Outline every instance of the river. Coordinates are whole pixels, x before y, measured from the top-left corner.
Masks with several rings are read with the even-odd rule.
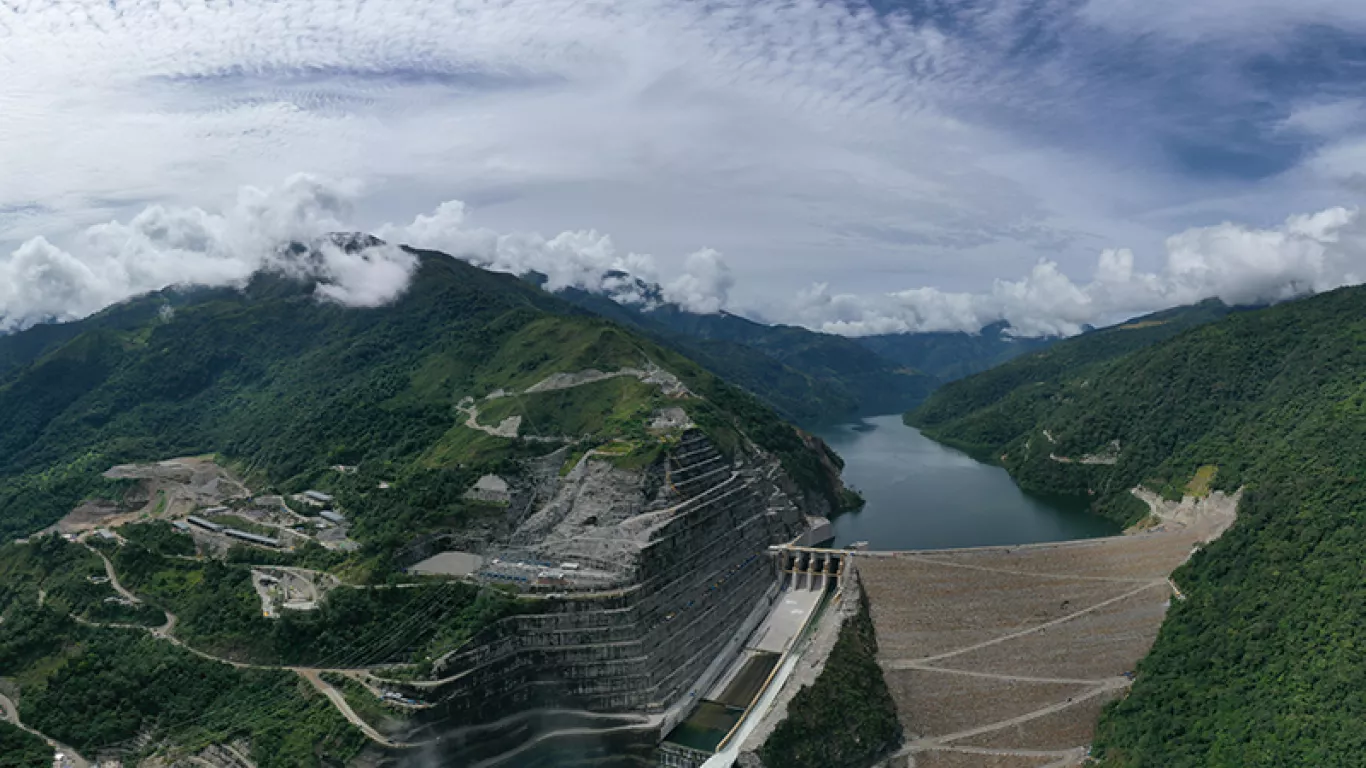
[[[817,432],[845,461],[844,480],[865,496],[867,504],[861,511],[843,514],[834,521],[835,547],[866,540],[873,550],[925,549],[1018,544],[1097,537],[1120,533],[1118,525],[1087,512],[1085,500],[1041,498],[1022,492],[1003,468],[980,463],[963,453],[934,442],[902,423],[900,415],[871,417],[856,425],[840,425]]]

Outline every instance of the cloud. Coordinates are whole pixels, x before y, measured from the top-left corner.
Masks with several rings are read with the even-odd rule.
[[[419,214],[407,225],[386,224],[376,229],[377,236],[389,241],[446,252],[489,270],[522,275],[535,271],[546,276],[546,288],[552,292],[571,287],[607,295],[624,304],[647,304],[662,300],[701,314],[717,313],[728,306],[730,291],[736,281],[722,253],[707,247],[687,255],[673,277],[656,289],[660,274],[654,255],[618,252],[611,237],[592,230],[567,230],[549,238],[533,232],[501,233],[471,224],[468,208],[462,201],[446,201],[429,214]]]
[[[1069,136],[1047,138],[1046,116],[1056,114],[1083,135],[1120,135],[1085,130],[1071,66],[1003,62],[1022,33],[1019,25],[981,16],[967,38],[933,14],[883,13],[861,3],[648,0],[597,4],[568,0],[393,0],[320,0],[305,4],[244,0],[232,3],[182,2],[0,4],[0,61],[7,83],[0,95],[0,143],[6,147],[6,172],[0,175],[0,239],[16,244],[41,233],[55,243],[97,221],[129,218],[147,204],[209,209],[241,186],[262,186],[293,170],[363,180],[356,224],[371,228],[456,197],[478,206],[485,225],[504,232],[611,232],[622,252],[687,253],[703,242],[728,255],[738,277],[768,274],[765,284],[791,291],[840,267],[879,267],[894,262],[905,275],[933,268],[952,278],[975,279],[985,261],[1013,269],[1045,254],[1067,263],[1091,252],[1090,233],[1127,234],[1129,198],[1173,204],[1167,182],[1140,164],[1075,152]],[[1055,32],[1065,2],[1039,3],[1040,34]],[[759,281],[739,279],[736,292],[752,291]]]
[[[271,189],[244,188],[222,214],[196,208],[149,207],[126,222],[114,221],[91,226],[79,234],[68,249],[60,248],[42,237],[31,238],[0,260],[0,330],[23,328],[41,321],[79,319],[126,298],[172,285],[239,285],[259,270],[272,270],[319,280],[318,296],[347,306],[370,307],[393,301],[406,288],[417,259],[391,245],[349,249],[320,237],[346,228],[357,187],[297,174]],[[292,242],[314,245],[313,257],[300,257],[282,248]]]
[[[1366,277],[1366,221],[1359,210],[1336,207],[1313,214],[1292,216],[1277,228],[1257,229],[1231,223],[1189,229],[1166,239],[1164,269],[1150,274],[1135,269],[1134,252],[1118,248],[1100,253],[1091,281],[1079,284],[1063,273],[1055,262],[1041,260],[1022,280],[995,280],[988,292],[946,292],[932,287],[904,290],[871,297],[832,293],[821,283],[800,294],[791,311],[795,320],[818,330],[852,336],[927,331],[961,331],[975,333],[986,325],[1004,320],[1021,336],[1074,335],[1089,325],[1103,325],[1129,316],[1216,297],[1233,306],[1273,302],[1361,283]]]
[[[664,286],[664,299],[688,311],[700,314],[714,314],[727,307],[730,290],[735,286],[735,279],[722,254],[713,249],[705,248],[687,256],[684,265],[684,273]]]
[[[456,198],[478,209],[479,227],[457,203],[428,214],[431,236],[461,232],[469,241],[430,243],[512,272],[539,264],[557,285],[585,285],[629,300],[649,301],[636,284],[601,275],[621,267],[702,306],[758,306],[824,283],[805,298],[814,322],[958,328],[1047,300],[1064,308],[1038,320],[1038,329],[1073,327],[1120,300],[1067,277],[1090,272],[1102,250],[1133,249],[1132,280],[1166,280],[1165,235],[1230,220],[1267,232],[1290,212],[1324,209],[1366,188],[1366,132],[1359,37],[1366,28],[1366,5],[1348,0],[1180,2],[1176,0],[975,0],[968,2],[582,0],[379,0],[115,2],[0,3],[0,147],[0,252],[70,289],[71,303],[23,310],[26,317],[84,308],[168,278],[229,279],[252,263],[214,255],[238,248],[215,214],[244,187],[262,187],[293,171],[365,182],[345,196],[349,226],[369,231]],[[184,231],[152,236],[146,261],[86,240],[92,224],[132,221],[158,206]],[[734,282],[705,263],[686,271],[681,257],[703,244],[724,255]],[[115,228],[114,241],[143,241]],[[346,292],[347,302],[379,300]]]
[[[647,280],[655,278],[654,260],[648,255],[618,253],[610,237],[591,230],[566,231],[548,239],[534,232],[501,234],[490,229],[470,225],[466,204],[461,201],[446,201],[430,214],[420,214],[408,225],[384,224],[375,231],[380,238],[417,247],[445,252],[489,270],[522,275],[535,271],[547,276],[547,289],[554,291],[571,286],[595,292],[604,292],[621,282],[608,277],[611,272],[627,272]]]
[[[126,222],[113,221],[89,227],[66,249],[37,236],[0,259],[0,330],[13,330],[41,321],[80,318],[134,295],[172,285],[240,285],[258,271],[269,270],[318,281],[317,297],[351,307],[373,307],[391,302],[406,290],[418,262],[397,244],[444,251],[492,271],[545,274],[549,291],[573,287],[610,296],[621,303],[650,306],[663,300],[699,314],[735,309],[729,296],[740,282],[721,252],[705,247],[661,267],[653,255],[618,251],[610,236],[591,230],[567,230],[549,238],[534,232],[502,232],[474,224],[464,202],[448,201],[405,225],[383,224],[375,232],[384,241],[331,234],[350,230],[358,184],[297,175],[270,189],[243,188],[222,213],[151,205]],[[824,282],[769,304],[766,317],[845,336],[934,331],[974,332],[1003,320],[1020,336],[1070,335],[1133,315],[1217,297],[1232,305],[1279,301],[1366,280],[1366,219],[1358,209],[1335,207],[1312,214],[1291,216],[1277,227],[1260,229],[1232,223],[1187,229],[1166,239],[1162,269],[1144,272],[1131,249],[1106,249],[1099,254],[1088,282],[1077,282],[1054,260],[1040,260],[1018,280],[995,279],[985,291],[948,291],[928,286],[874,294],[840,293]],[[312,251],[301,255],[283,246],[307,242]]]
[[[407,289],[418,259],[397,246],[403,244],[446,252],[487,269],[521,275],[535,271],[546,275],[548,291],[572,287],[605,294],[625,303],[644,304],[664,299],[696,312],[715,313],[725,307],[734,279],[720,252],[707,248],[688,255],[662,291],[652,287],[659,277],[653,255],[618,252],[609,236],[590,230],[568,230],[549,238],[533,232],[502,233],[472,225],[464,202],[448,201],[406,225],[383,224],[375,230],[382,242],[336,236],[354,229],[354,201],[362,188],[355,182],[296,175],[271,188],[244,187],[221,214],[195,207],[149,206],[125,222],[117,220],[90,226],[78,234],[69,248],[58,247],[40,235],[25,242],[7,256],[0,256],[0,332],[26,327],[37,322],[77,320],[130,297],[174,285],[232,286],[244,284],[255,273],[266,270],[318,281],[317,296],[350,307],[376,307],[391,302]],[[308,244],[310,253],[294,253],[290,244]]]

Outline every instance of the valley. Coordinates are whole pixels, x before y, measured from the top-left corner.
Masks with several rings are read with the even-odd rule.
[[[1088,511],[1085,500],[1068,497],[1035,495],[1022,492],[1003,468],[977,461],[966,454],[933,441],[906,425],[898,415],[865,418],[857,424],[823,428],[817,432],[845,461],[842,479],[865,498],[865,507],[836,516],[832,523],[836,546],[842,547],[865,541],[873,548],[897,550],[953,548],[1032,543],[1115,535],[1121,527]]]
[[[358,312],[319,303],[295,281],[263,274],[243,291],[167,291],[117,306],[6,369],[0,392],[0,504],[11,542],[0,548],[0,692],[24,726],[101,763],[272,768],[321,765],[662,766],[674,768],[1077,765],[1088,753],[1118,765],[1148,765],[1150,706],[1178,686],[1208,684],[1208,671],[1183,668],[1168,627],[1194,621],[1206,633],[1220,599],[1245,599],[1207,571],[1268,521],[1270,499],[1298,488],[1259,445],[1275,445],[1283,458],[1326,443],[1258,438],[1269,422],[1288,428],[1303,415],[1293,399],[1283,376],[1337,395],[1349,391],[1351,351],[1310,352],[1279,330],[1286,312],[1302,327],[1339,327],[1351,301],[1334,294],[1250,313],[1208,302],[1024,350],[996,336],[973,353],[1005,363],[939,388],[905,418],[871,415],[855,425],[794,427],[775,413],[800,379],[799,400],[841,382],[829,413],[847,415],[878,404],[871,391],[914,405],[925,382],[861,346],[741,321],[594,317],[522,280],[491,274],[433,252],[418,252],[424,273],[397,305]],[[716,377],[742,347],[747,360],[783,374],[748,393]],[[1208,341],[1256,337],[1302,365],[1289,368],[1265,350],[1239,357]],[[944,364],[946,338],[897,348]],[[1205,399],[1163,400],[1168,376]],[[842,373],[815,364],[833,357],[858,363]],[[705,340],[712,356],[699,363],[684,354]],[[1194,344],[1212,363],[1183,368]],[[4,404],[36,404],[22,419]],[[1307,423],[1341,430],[1321,412]]]

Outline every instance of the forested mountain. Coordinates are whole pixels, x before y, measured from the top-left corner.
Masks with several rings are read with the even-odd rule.
[[[1039,411],[1057,398],[1060,383],[1070,377],[1079,377],[1093,367],[1228,315],[1235,310],[1214,299],[1199,304],[1167,310],[1063,340],[1043,350],[1014,359],[998,367],[941,388],[907,419],[930,434],[980,457],[992,457],[1011,440],[1036,425]]]
[[[367,464],[420,485],[468,485],[470,471],[531,451],[547,452],[553,445],[500,440],[463,427],[456,405],[464,397],[481,397],[503,387],[526,387],[553,373],[657,364],[676,375],[701,396],[694,418],[720,429],[733,425],[781,456],[795,478],[830,500],[838,494],[817,456],[767,408],[670,349],[604,319],[594,317],[512,276],[490,273],[443,254],[416,251],[422,263],[407,294],[390,306],[358,311],[319,301],[308,283],[269,274],[258,275],[244,290],[170,290],[138,298],[72,325],[41,326],[0,339],[0,410],[0,542],[50,525],[90,493],[117,491],[98,475],[114,464],[212,452],[221,454],[267,485],[296,491],[333,465]],[[641,429],[655,396],[642,387],[618,387],[563,404],[553,422],[536,426],[607,438],[625,429]],[[459,504],[417,505],[431,519],[459,518]],[[391,509],[396,525],[420,525]]]
[[[1107,710],[1093,748],[1104,766],[1342,766],[1359,764],[1366,751],[1366,656],[1366,574],[1361,561],[1366,548],[1366,489],[1361,476],[1366,463],[1366,288],[1349,288],[1261,310],[1241,312],[1173,334],[1171,326],[1190,323],[1171,316],[1164,325],[1138,323],[1057,344],[1050,349],[945,388],[909,417],[930,435],[998,457],[1025,488],[1092,495],[1100,511],[1131,520],[1142,512],[1128,491],[1141,484],[1174,498],[1208,489],[1245,489],[1235,526],[1199,552],[1173,576],[1187,597],[1173,603],[1155,646],[1140,667],[1130,695]],[[1066,463],[1055,458],[1106,453],[1114,464]],[[1135,351],[1131,331],[1172,336]],[[1195,314],[1216,315],[1227,311],[1206,303]]]
[[[1043,349],[1057,341],[1057,337],[1019,338],[1008,335],[1009,324],[1005,322],[998,322],[983,328],[976,334],[957,332],[936,332],[885,334],[861,337],[854,340],[884,358],[935,377],[944,382],[953,381],[994,367],[1029,352]]]
[[[940,382],[936,377],[881,356],[852,339],[791,326],[767,325],[728,313],[695,314],[666,303],[649,309],[619,304],[608,297],[568,288],[557,294],[585,309],[633,327],[681,351],[727,381],[750,390],[791,420],[805,424],[831,423],[863,416],[900,412],[919,404]]]
[[[601,494],[643,492],[647,474],[666,482],[665,455],[695,426],[709,438],[721,470],[748,460],[763,488],[781,494],[794,520],[848,501],[838,478],[839,458],[743,391],[654,339],[578,308],[513,276],[490,273],[438,252],[412,251],[420,263],[406,294],[389,306],[359,310],[320,300],[311,281],[264,272],[237,289],[173,289],[139,297],[76,323],[37,327],[0,339],[0,692],[20,700],[22,722],[92,757],[110,749],[132,761],[164,748],[180,756],[240,739],[261,768],[338,765],[358,757],[368,742],[313,685],[280,664],[346,669],[384,664],[415,677],[498,622],[529,609],[514,587],[406,575],[410,549],[458,540],[479,547],[511,533],[512,501],[493,502],[469,492],[483,476],[552,478],[597,471]],[[254,495],[251,501],[234,495],[213,513],[196,499],[192,510],[259,534],[279,535],[335,528],[308,520],[258,530],[247,516],[291,503],[276,495],[325,488],[344,512],[346,544],[300,534],[287,546],[226,546],[177,532],[162,516],[168,495],[100,474],[115,465],[207,454],[234,470]],[[257,568],[289,565],[320,573],[314,608],[275,611]],[[94,497],[121,513],[117,532],[70,541],[58,536],[30,536]],[[380,724],[396,713],[353,680],[348,694]],[[25,734],[0,726],[0,750],[24,756],[35,748]],[[245,661],[257,667],[233,667],[210,659]],[[593,533],[586,516],[573,525]]]

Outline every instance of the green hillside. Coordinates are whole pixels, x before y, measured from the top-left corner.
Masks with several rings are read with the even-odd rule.
[[[457,524],[466,515],[459,497],[477,475],[474,470],[559,446],[497,438],[466,426],[459,401],[526,387],[552,374],[658,365],[680,377],[693,394],[688,411],[727,445],[737,429],[781,457],[789,470],[809,491],[835,503],[839,490],[820,456],[768,409],[670,349],[603,319],[585,313],[511,276],[490,273],[441,254],[420,251],[421,267],[408,293],[392,306],[357,311],[318,301],[307,283],[260,275],[244,290],[169,291],[143,297],[66,328],[56,341],[45,325],[2,340],[12,370],[0,380],[0,542],[50,525],[91,494],[117,498],[122,489],[98,477],[113,464],[216,452],[249,474],[255,484],[292,492],[317,483],[340,482],[327,466],[360,464],[394,482],[399,498],[434,485],[449,487],[422,525]],[[564,398],[548,394],[505,400],[498,406],[527,409],[523,432],[601,441],[642,428],[652,409],[668,400],[656,386],[621,392],[607,409],[591,391]],[[390,534],[380,520],[360,519],[357,528],[375,541]]]
[[[118,615],[106,599],[116,594],[107,583],[94,584],[86,577],[105,573],[99,558],[84,546],[44,536],[29,545],[0,545],[0,691],[17,692],[22,722],[91,756],[94,748],[115,746],[134,758],[140,748],[171,740],[190,751],[240,735],[252,741],[251,757],[263,768],[321,764],[349,759],[364,747],[364,737],[349,728],[326,700],[289,672],[237,669],[201,657],[137,630],[96,627],[91,622],[153,626],[164,623],[164,614],[143,604]],[[0,730],[0,757],[18,753],[31,760],[45,745],[21,732]],[[51,765],[51,750],[46,750],[46,765]]]
[[[1038,338],[1017,338],[1007,335],[1008,324],[1000,322],[981,329],[979,333],[937,332],[885,334],[862,337],[854,340],[878,355],[912,369],[918,370],[945,382],[957,380],[994,367],[1025,354],[1046,348],[1057,341],[1056,337]]]
[[[900,412],[919,404],[940,383],[937,378],[880,355],[855,340],[793,326],[768,325],[727,313],[704,315],[687,312],[667,303],[649,311],[619,304],[607,297],[569,288],[558,294],[582,308],[632,327],[685,354],[725,380],[750,391],[793,422],[810,425],[830,424],[863,416]]]
[[[1227,316],[1232,310],[1215,299],[1191,306],[1171,309],[1070,338],[982,373],[950,384],[936,391],[922,406],[907,415],[907,422],[928,434],[985,459],[993,458],[1011,441],[1037,424],[1041,413],[1060,397],[1059,388],[1064,380],[1082,377],[1093,367],[1173,337],[1185,331]]]
[[[1366,592],[1366,487],[1361,483],[1366,460],[1366,289],[1352,288],[1259,311],[1233,314],[1137,351],[1110,357],[1085,352],[1080,339],[947,388],[910,417],[937,438],[995,453],[1025,488],[1094,495],[1098,509],[1118,517],[1135,517],[1127,490],[1141,483],[1172,498],[1189,491],[1246,488],[1237,523],[1221,539],[1199,552],[1174,575],[1188,599],[1175,602],[1129,696],[1106,711],[1093,749],[1103,764],[1117,766],[1357,766],[1366,752]],[[1114,465],[1065,464],[1049,458],[1101,452],[1117,440],[1120,448]],[[1072,355],[1073,364],[1046,366],[1038,357]]]
[[[23,722],[88,754],[113,746],[131,762],[161,748],[182,757],[204,747],[243,738],[261,767],[340,765],[356,757],[367,741],[307,682],[281,669],[234,668],[196,654],[262,665],[402,665],[404,674],[416,674],[502,617],[525,609],[527,603],[500,589],[452,580],[387,585],[401,577],[394,554],[426,536],[489,537],[506,523],[507,507],[464,497],[486,471],[515,476],[521,460],[569,447],[571,456],[609,444],[617,466],[642,468],[658,458],[662,443],[646,426],[659,410],[678,405],[729,454],[763,448],[777,456],[811,502],[840,504],[839,458],[785,422],[755,398],[655,340],[583,311],[511,276],[489,273],[442,254],[416,251],[421,265],[408,292],[390,307],[351,310],[317,300],[309,283],[260,274],[243,290],[169,290],[136,299],[74,324],[38,327],[0,339],[0,691],[18,695]],[[234,546],[217,559],[163,521],[120,526],[121,543],[92,537],[87,545],[48,535],[4,544],[50,525],[90,497],[122,501],[131,481],[103,480],[100,474],[114,465],[205,454],[238,470],[256,493],[324,489],[336,495],[359,551],[326,549],[314,540],[285,552]],[[265,618],[251,568],[265,563],[328,570],[345,582],[327,590],[316,609]],[[104,557],[139,601],[124,600],[107,580]],[[31,740],[0,728],[0,746],[28,752]],[[171,625],[181,648],[149,633]],[[219,519],[246,529],[254,524],[226,514]]]

